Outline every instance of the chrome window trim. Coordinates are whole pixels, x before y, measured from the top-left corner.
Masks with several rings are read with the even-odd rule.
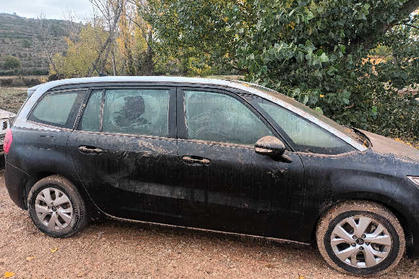
[[[176,84],[207,85],[222,86],[227,88],[236,89],[261,97],[292,111],[298,115],[323,128],[344,141],[359,151],[364,151],[369,149],[355,140],[322,121],[284,101],[275,98],[265,93],[254,88],[249,87],[242,83],[231,81],[214,79],[198,78],[177,77],[157,76],[150,76],[132,77],[120,76],[118,77],[103,77],[83,78],[67,79],[50,82],[28,89],[29,98],[25,106],[19,114],[18,119],[27,119],[29,113],[31,109],[42,95],[49,90],[59,86],[78,84],[83,85],[83,84],[121,82],[146,82],[151,83],[155,82]]]

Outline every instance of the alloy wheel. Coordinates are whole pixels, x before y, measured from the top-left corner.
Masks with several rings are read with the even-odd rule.
[[[350,266],[358,268],[369,268],[378,264],[388,257],[393,243],[391,236],[386,228],[381,223],[374,219],[363,215],[358,215],[345,218],[335,226],[331,234],[330,243],[333,251],[337,258],[344,263]]]
[[[73,206],[68,196],[62,191],[56,188],[49,187],[40,191],[36,197],[35,204],[35,211],[37,216],[41,223],[47,227],[51,230],[58,231],[63,229],[70,225],[73,218]]]

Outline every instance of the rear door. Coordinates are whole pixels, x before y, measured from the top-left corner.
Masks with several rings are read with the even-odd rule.
[[[69,141],[69,148],[73,161],[75,171],[86,188],[91,198],[102,211],[117,217],[172,223],[180,222],[184,215],[182,200],[177,197],[174,188],[178,183],[177,172],[179,161],[175,136],[176,90],[170,87],[135,87],[131,88],[106,88],[92,90],[91,94],[77,128],[72,134]]]

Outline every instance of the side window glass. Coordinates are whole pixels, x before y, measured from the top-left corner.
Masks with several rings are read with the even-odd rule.
[[[298,151],[319,153],[328,154],[337,154],[352,151],[353,149],[350,145],[327,131],[326,130],[280,106],[265,100],[260,100],[258,104],[278,125],[287,135],[296,146]]]
[[[272,133],[260,119],[247,107],[238,100],[228,95],[210,92],[185,91],[185,104],[186,124],[188,133],[187,135],[189,139],[194,139],[252,145],[263,136],[272,135]]]
[[[131,89],[117,89],[113,90],[107,90],[105,94],[105,99],[103,119],[103,132],[134,134],[149,135],[167,137],[169,134],[168,128],[169,124],[169,101],[170,95],[169,90],[132,89]]]
[[[100,131],[100,126],[101,108],[103,92],[103,90],[98,90],[92,92],[89,99],[81,120],[79,128],[80,130],[91,131]]]
[[[75,118],[80,107],[84,91],[82,92],[77,92],[73,91],[71,92],[51,93],[44,96],[37,105],[28,119],[33,121],[66,128],[72,128]]]

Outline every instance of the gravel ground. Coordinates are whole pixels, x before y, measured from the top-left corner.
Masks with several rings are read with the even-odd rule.
[[[280,243],[262,239],[167,227],[145,224],[110,221],[92,224],[80,234],[68,239],[56,239],[45,236],[34,227],[26,212],[17,208],[8,197],[2,173],[0,171],[0,277],[14,274],[14,278],[296,278],[354,278],[336,272],[328,267],[312,247]],[[382,278],[419,278],[419,265],[410,260],[404,258],[397,269]]]

